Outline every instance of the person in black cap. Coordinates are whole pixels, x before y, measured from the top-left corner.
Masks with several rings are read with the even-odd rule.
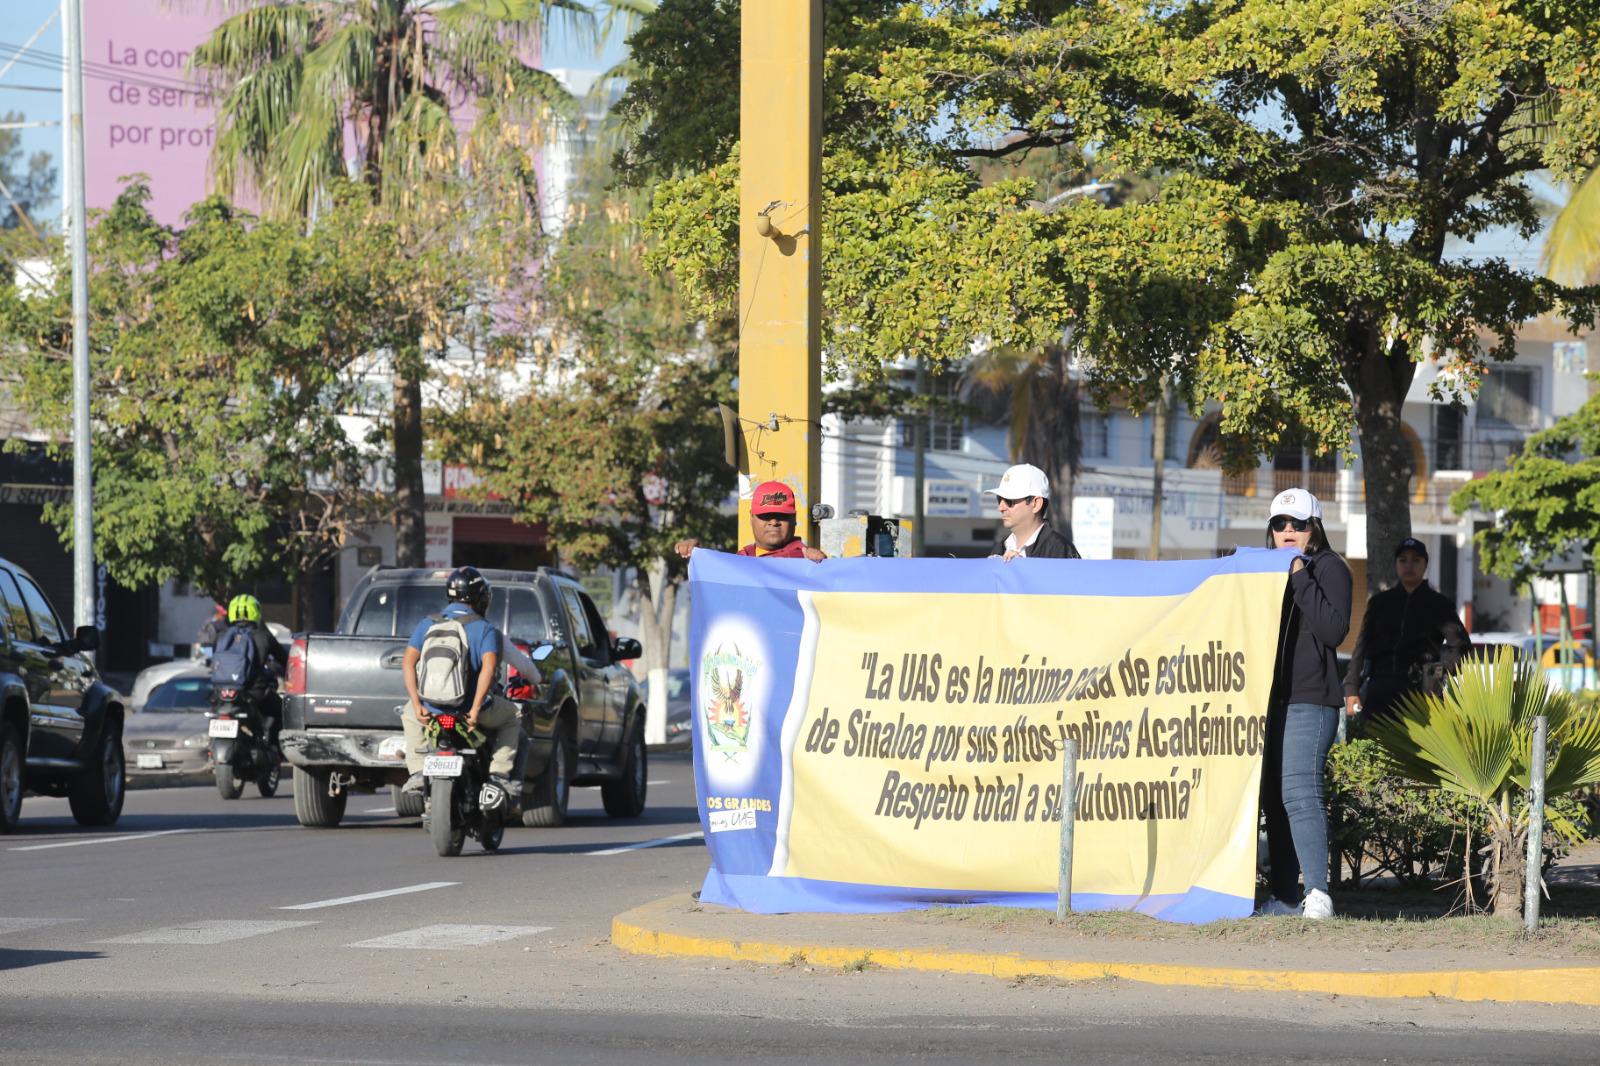
[[[1370,598],[1344,682],[1346,713],[1378,717],[1391,713],[1402,694],[1417,690],[1438,691],[1443,679],[1471,649],[1470,640],[1451,600],[1429,586],[1425,578],[1429,555],[1425,544],[1414,538],[1405,538],[1394,549],[1398,584]]]

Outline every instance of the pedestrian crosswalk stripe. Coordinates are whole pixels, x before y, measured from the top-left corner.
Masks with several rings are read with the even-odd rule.
[[[150,930],[102,940],[96,943],[117,944],[168,944],[206,946],[318,924],[313,921],[209,920]]]
[[[81,921],[83,919],[69,918],[14,918],[0,917],[0,935],[4,935],[71,922]]]
[[[312,910],[368,901],[456,886],[460,882],[428,882],[414,885],[293,905],[277,908],[285,910]]]
[[[460,950],[514,939],[547,931],[553,927],[543,926],[518,926],[483,924],[446,924],[430,925],[366,940],[346,945],[352,947],[422,950]]]

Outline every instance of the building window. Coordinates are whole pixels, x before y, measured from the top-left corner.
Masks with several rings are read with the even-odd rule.
[[[1082,411],[1080,415],[1081,457],[1085,459],[1103,459],[1109,457],[1110,426],[1111,414],[1091,409]]]
[[[965,420],[947,420],[934,417],[928,425],[928,450],[960,452],[965,449],[966,429]],[[907,419],[900,422],[900,437],[902,447],[913,448],[916,442],[916,421]]]
[[[1533,367],[1495,366],[1485,375],[1480,388],[1477,404],[1478,419],[1525,430],[1537,429],[1539,424],[1537,377]]]

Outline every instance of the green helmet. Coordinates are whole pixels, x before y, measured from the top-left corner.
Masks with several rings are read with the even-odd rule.
[[[235,597],[230,601],[227,612],[228,622],[233,623],[244,621],[260,622],[261,617],[260,603],[254,595],[242,594]]]

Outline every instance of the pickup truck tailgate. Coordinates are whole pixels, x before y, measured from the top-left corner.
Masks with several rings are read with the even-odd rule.
[[[408,701],[401,667],[407,644],[405,638],[390,636],[355,636],[331,634],[313,634],[306,638],[304,695],[297,697],[305,728],[400,729],[400,714]]]

